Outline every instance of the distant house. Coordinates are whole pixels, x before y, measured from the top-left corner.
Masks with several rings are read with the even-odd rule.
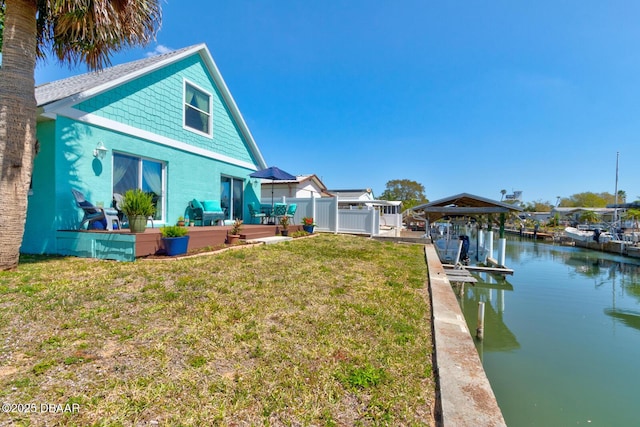
[[[359,207],[363,207],[363,201],[373,201],[375,200],[373,192],[370,188],[364,189],[334,189],[328,191],[339,198],[339,204],[340,208]]]
[[[387,221],[388,218],[393,218],[393,223],[399,222],[401,218],[402,201],[398,201],[376,200],[374,196],[373,191],[369,188],[364,189],[339,189],[329,190],[329,192],[338,198],[338,205],[339,209],[361,209],[365,208],[370,209],[375,208],[379,210],[384,223],[391,223],[391,220]]]
[[[246,203],[259,201],[260,183],[250,179],[249,174],[267,165],[206,46],[202,44],[42,85],[36,88],[36,98],[39,109],[37,131],[40,150],[35,159],[22,252],[29,253],[58,253],[56,238],[58,230],[78,229],[83,214],[75,205],[70,189],[78,189],[93,203],[111,207],[114,194],[123,194],[127,189],[139,188],[154,195],[157,212],[154,218],[154,224],[174,224],[192,199],[221,201],[226,218],[247,218]]]
[[[580,219],[583,213],[589,211],[593,212],[600,216],[601,220],[604,222],[613,222],[615,213],[615,208],[599,208],[577,207],[553,207],[549,215],[553,217],[557,214],[561,221],[567,221],[573,225],[581,223]]]
[[[274,199],[282,199],[282,197],[293,198],[308,198],[329,197],[333,196],[327,190],[327,188],[317,175],[313,174],[309,175],[297,175],[295,180],[286,180],[276,181],[264,180],[262,184],[262,200],[270,200],[273,192]]]

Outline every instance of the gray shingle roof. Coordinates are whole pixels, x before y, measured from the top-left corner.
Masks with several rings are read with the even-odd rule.
[[[98,86],[103,85],[111,81],[123,78],[130,74],[149,68],[158,63],[179,55],[189,50],[201,47],[202,45],[194,45],[163,54],[142,59],[103,69],[102,71],[91,72],[39,85],[35,89],[35,94],[38,106],[43,106],[51,103],[83,92]]]

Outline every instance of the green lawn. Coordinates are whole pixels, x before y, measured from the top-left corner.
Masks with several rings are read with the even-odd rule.
[[[70,258],[24,257],[17,272],[0,272],[0,402],[14,405],[15,412],[0,412],[0,426],[11,420],[17,425],[198,425],[310,425],[329,426],[372,425],[432,425],[435,388],[433,375],[430,312],[423,248],[417,245],[383,243],[361,237],[322,235],[273,245],[251,247],[172,262],[148,260],[126,263]],[[71,413],[41,413],[42,404],[51,404]],[[40,413],[22,414],[17,404],[33,404]]]

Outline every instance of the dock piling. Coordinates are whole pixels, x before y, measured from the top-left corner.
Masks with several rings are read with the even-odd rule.
[[[485,309],[484,302],[479,302],[478,305],[478,325],[476,331],[476,337],[480,340],[482,340],[484,336],[484,317]]]

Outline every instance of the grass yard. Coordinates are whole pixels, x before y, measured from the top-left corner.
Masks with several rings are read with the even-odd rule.
[[[320,236],[271,245],[251,247],[171,262],[144,260],[128,263],[71,258],[24,257],[17,272],[0,272],[0,403],[0,425],[64,426],[173,425],[311,425],[315,426],[432,425],[435,398],[429,301],[423,247],[418,245],[383,243],[360,237],[333,235]]]

